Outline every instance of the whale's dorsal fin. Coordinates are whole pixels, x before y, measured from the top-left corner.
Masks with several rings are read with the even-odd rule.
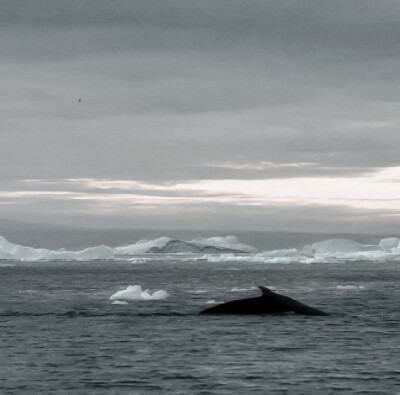
[[[273,294],[274,294],[274,292],[267,288],[263,286],[259,286],[260,291],[261,289],[262,295],[263,296],[267,296]]]

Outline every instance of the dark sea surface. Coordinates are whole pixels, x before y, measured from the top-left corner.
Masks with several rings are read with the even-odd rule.
[[[1,297],[0,324],[0,393],[7,394],[320,394],[400,394],[400,339],[399,334],[400,262],[373,263],[367,262],[280,265],[241,263],[212,263],[182,259],[149,261],[141,264],[126,262],[53,262],[19,263],[3,261],[0,265]],[[205,303],[210,300],[223,301],[260,295],[257,285],[269,286],[281,293],[328,312],[330,316],[277,315],[273,316],[199,316],[198,312],[211,305]],[[108,297],[130,285],[139,285],[152,291],[162,289],[171,294],[167,300],[138,300],[125,305],[113,304]]]

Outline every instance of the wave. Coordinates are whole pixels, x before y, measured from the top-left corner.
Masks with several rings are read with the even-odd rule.
[[[216,263],[231,262],[280,264],[303,263],[307,264],[316,263],[327,263],[357,261],[383,262],[400,260],[400,239],[396,237],[385,238],[381,240],[379,244],[365,244],[347,239],[333,239],[317,242],[300,248],[260,251],[247,244],[242,243],[234,236],[203,238],[199,238],[188,241],[163,237],[152,240],[142,240],[132,244],[114,248],[104,245],[92,247],[77,251],[70,251],[63,249],[53,250],[29,247],[11,243],[0,235],[0,260],[15,261],[42,261],[59,260],[78,261],[101,260],[124,260],[132,263],[143,264],[154,259],[159,253],[163,260],[181,257],[188,259],[187,255],[190,255],[192,260]]]
[[[138,312],[130,310],[125,310],[113,309],[113,311],[102,311],[104,312],[96,311],[78,310],[60,311],[46,311],[42,312],[22,311],[7,310],[0,313],[0,317],[45,317],[50,316],[70,318],[89,317],[108,317],[112,316],[123,317],[133,317],[131,316],[140,317],[181,317],[197,315],[197,313],[186,313],[170,311],[171,312]]]

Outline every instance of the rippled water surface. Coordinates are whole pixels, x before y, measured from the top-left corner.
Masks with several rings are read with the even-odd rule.
[[[13,263],[4,261],[0,266],[1,295],[0,332],[1,394],[33,393],[58,394],[226,394],[266,393],[287,394],[354,393],[365,394],[399,394],[400,382],[400,352],[399,329],[400,272],[398,263],[379,263],[261,265],[244,263],[216,264],[182,260],[178,261],[151,261],[139,264],[120,262],[58,263]],[[224,301],[258,295],[259,291],[250,288],[259,285],[271,286],[279,292],[331,313],[329,317],[312,317],[292,315],[272,316],[199,316],[198,312],[209,306],[208,300]],[[136,283],[152,290],[165,289],[171,296],[165,300],[133,301],[126,305],[112,304],[108,297],[118,291]]]

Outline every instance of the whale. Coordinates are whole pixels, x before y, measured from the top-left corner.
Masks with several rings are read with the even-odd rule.
[[[302,303],[289,297],[277,293],[263,286],[258,286],[262,293],[262,296],[230,301],[207,309],[200,312],[200,314],[234,314],[238,315],[277,314],[291,313],[305,315],[322,316],[329,315],[328,313]]]

